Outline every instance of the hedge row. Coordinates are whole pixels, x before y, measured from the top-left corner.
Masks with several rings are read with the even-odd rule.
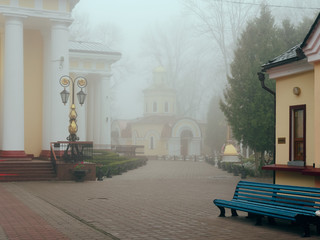
[[[248,176],[255,176],[254,171],[253,169],[248,168],[243,165],[245,164],[237,163],[224,162],[222,163],[218,163],[218,167],[222,169],[223,170],[227,171],[228,173],[232,173],[236,176],[241,175],[242,178],[246,178]]]
[[[241,162],[222,162],[222,158],[220,156],[217,162],[217,163],[217,164],[219,168],[228,172],[228,173],[232,173],[236,176],[241,175],[242,178],[246,178],[247,176],[256,177],[271,177],[273,172],[269,171],[260,171],[256,172],[255,169],[254,159],[253,158],[249,158],[247,159],[241,158]],[[206,157],[206,162],[212,165],[215,165],[215,161],[214,157]]]
[[[119,156],[119,154],[110,151],[102,150],[96,150],[95,149],[93,158],[90,162],[96,163],[96,175],[98,179],[100,179],[104,176],[109,177],[111,177],[115,175],[119,175],[126,171],[131,170],[137,168],[146,164],[147,160],[146,158],[130,158],[122,156]]]
[[[97,166],[97,171],[96,169],[97,177],[105,176],[109,178],[115,175],[120,175],[124,172],[135,169],[146,164],[147,160],[148,159],[143,159],[133,158],[135,159],[130,159],[117,161],[109,163],[109,164]]]
[[[244,164],[240,162],[236,163],[228,162],[222,162],[221,156],[219,160],[218,158],[217,164],[219,168],[228,172],[229,173],[233,173],[235,177],[241,175],[242,178],[246,178],[248,176],[254,176],[254,172]],[[212,165],[215,165],[216,163],[214,157],[207,157],[206,160],[206,162]]]

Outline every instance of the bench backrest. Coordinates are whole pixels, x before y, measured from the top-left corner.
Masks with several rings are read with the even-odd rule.
[[[284,207],[288,206],[307,211],[313,212],[320,209],[320,188],[302,187],[297,186],[283,185],[263,183],[240,181],[237,185],[234,195],[233,199],[252,202],[272,204],[277,206]]]

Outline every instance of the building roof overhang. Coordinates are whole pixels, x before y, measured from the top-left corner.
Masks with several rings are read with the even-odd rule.
[[[71,61],[75,61],[79,63],[77,66],[70,65],[70,70],[74,72],[86,72],[103,74],[110,73],[110,65],[121,59],[121,53],[114,51],[107,46],[103,44],[97,43],[69,41],[69,57]],[[103,64],[102,68],[97,66]],[[82,66],[87,65],[85,69]],[[90,63],[89,65],[86,63]],[[88,69],[89,66],[91,67]]]
[[[273,69],[279,70],[283,66],[287,66],[284,68],[288,69],[291,67],[296,67],[296,64],[300,66],[305,65],[307,66],[303,71],[311,69],[311,65],[309,66],[304,63],[307,62],[311,63],[316,61],[320,61],[320,30],[319,26],[320,16],[320,12],[317,17],[303,41],[303,42],[293,47],[284,53],[277,57],[269,61],[266,64],[262,65],[262,71],[270,73],[274,71]],[[296,63],[306,59],[302,64]],[[269,76],[273,79],[274,77]],[[285,73],[283,71],[282,75]]]

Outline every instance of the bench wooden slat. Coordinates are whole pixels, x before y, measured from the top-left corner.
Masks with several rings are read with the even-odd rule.
[[[269,191],[270,192],[258,192],[251,190],[247,190],[239,189],[235,191],[234,198],[235,198],[243,193],[253,194],[251,195],[253,196],[257,196],[261,195],[268,196],[272,196],[272,198],[277,199],[280,197],[285,197],[305,201],[309,201],[310,199],[314,199],[314,201],[319,200],[320,196],[314,196],[304,197],[309,195],[304,195],[300,194],[298,196],[293,194],[295,193],[293,192],[289,192],[291,193],[278,191],[273,192]],[[320,204],[318,204],[319,205],[320,207]],[[299,196],[301,195],[301,197]]]
[[[317,209],[318,211],[318,209],[311,206],[301,206],[293,204],[289,204],[286,202],[283,203],[279,202],[269,202],[266,204],[273,206],[284,206],[296,209],[302,209],[308,211],[312,211],[314,215],[314,213]],[[240,200],[250,202],[262,203],[266,203],[267,202],[260,199],[253,200],[249,200],[246,198],[239,198],[236,200]]]
[[[268,201],[270,205],[271,204],[277,205],[275,204],[280,203],[287,203],[291,205],[291,207],[305,207],[305,208],[309,207],[313,209],[316,209],[316,207],[320,207],[320,205],[319,204],[312,201],[309,200],[311,199],[303,199],[305,200],[300,199],[296,199],[293,197],[290,198],[284,195],[277,198],[271,198],[260,196],[258,196],[254,197],[253,195],[243,194],[238,194],[236,198],[234,198],[234,200],[239,199],[253,201],[261,200],[265,202],[266,201]],[[300,201],[295,201],[298,200]]]
[[[287,212],[291,212],[295,216],[298,214],[310,215],[310,213],[312,217],[314,214],[313,210],[312,212],[304,209],[297,209],[281,205],[272,205],[266,204],[262,202],[249,202],[244,200],[240,200],[234,201],[223,200],[224,205],[229,204],[231,209],[233,205],[234,206],[239,206],[243,205],[248,209],[250,209],[252,207],[256,208],[257,207],[263,209],[261,208],[265,208],[274,209],[274,211],[283,210]],[[222,201],[218,202],[217,201],[214,203],[219,205],[221,202]]]
[[[300,214],[310,215],[310,212],[312,217],[314,214],[315,209],[312,210],[314,211],[310,211],[305,209],[293,208],[284,204],[278,205],[271,205],[267,203],[267,204],[261,201],[262,202],[249,202],[245,200],[237,200],[232,202],[241,202],[244,204],[252,205],[250,204],[261,206],[269,207],[273,209],[281,209],[294,212],[296,216],[297,213]]]
[[[303,192],[305,191],[293,191],[290,189],[292,191],[289,191],[289,189],[274,189],[266,188],[248,187],[240,186],[238,187],[237,187],[236,191],[239,191],[241,189],[246,189],[258,191],[264,192],[281,193],[292,194],[304,196],[311,197],[319,198],[320,197],[320,193],[312,193],[309,191]]]
[[[236,209],[242,211],[253,213],[261,215],[262,214],[268,216],[290,220],[295,220],[295,215],[297,215],[293,212],[281,210],[276,210],[271,208],[265,207],[260,206],[262,205],[254,205],[242,204],[235,202],[225,201],[227,202],[215,202],[215,204],[217,204],[220,206]]]
[[[277,189],[284,189],[297,191],[317,193],[320,193],[320,189],[318,188],[306,187],[294,186],[288,185],[284,185],[265,183],[260,183],[244,181],[241,181],[237,184],[240,186],[255,186],[268,188]]]

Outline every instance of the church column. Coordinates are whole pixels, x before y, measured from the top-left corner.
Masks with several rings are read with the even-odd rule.
[[[94,144],[98,145],[102,144],[100,142],[100,135],[102,131],[100,128],[100,124],[101,108],[101,81],[97,75],[95,77],[94,91],[93,94],[94,101],[93,99],[94,108],[94,112],[92,116],[91,115],[92,119],[91,124],[93,124],[93,140]]]
[[[23,45],[23,18],[19,16],[6,15],[5,18],[4,61],[4,70],[3,93],[3,126],[2,145],[0,153],[0,157],[26,157],[26,154],[24,150],[24,80]]]
[[[50,75],[51,77],[51,65],[50,56],[51,52],[50,48],[51,44],[51,35],[50,31],[46,31],[42,32],[44,48],[43,46],[43,67],[44,65],[43,72],[43,103],[42,110],[43,108],[42,125],[42,151],[40,155],[43,157],[48,156],[46,157],[50,156],[49,146],[50,144],[50,135],[51,121],[53,120],[51,114],[51,83],[50,85],[51,80]]]
[[[57,21],[52,21],[51,34],[51,92],[52,96],[51,97],[51,116],[52,118],[51,135],[50,134],[51,141],[57,141],[66,140],[66,137],[69,136],[68,128],[69,124],[69,113],[70,105],[69,107],[70,101],[64,106],[62,103],[60,93],[63,89],[59,83],[59,79],[64,75],[69,75],[69,31],[68,29],[69,23]]]
[[[66,141],[66,137],[70,134],[68,133],[69,107],[70,109],[69,102],[64,106],[61,100],[60,93],[63,89],[58,80],[64,75],[69,75],[69,29],[68,31],[69,22],[55,20],[51,20],[51,31],[45,34],[44,35],[44,73],[43,96],[43,135],[42,146],[43,150],[41,154],[43,156],[48,155],[50,150],[50,142],[59,141]],[[70,92],[70,88],[66,90]]]
[[[108,148],[110,148],[111,140],[111,134],[110,130],[111,128],[110,123],[111,125],[110,116],[110,98],[109,94],[110,90],[110,79],[111,75],[103,75],[101,81],[101,85],[100,89],[101,93],[100,100],[101,103],[100,108],[100,144],[105,145],[103,146],[107,145]]]
[[[87,119],[86,124],[86,140],[89,141],[94,141],[94,120],[93,116],[94,116],[95,101],[95,97],[96,93],[95,92],[95,88],[96,80],[94,79],[94,75],[92,75],[90,74],[87,80],[90,79],[88,82],[87,89],[87,93],[88,93],[86,102],[87,100],[86,119]]]

